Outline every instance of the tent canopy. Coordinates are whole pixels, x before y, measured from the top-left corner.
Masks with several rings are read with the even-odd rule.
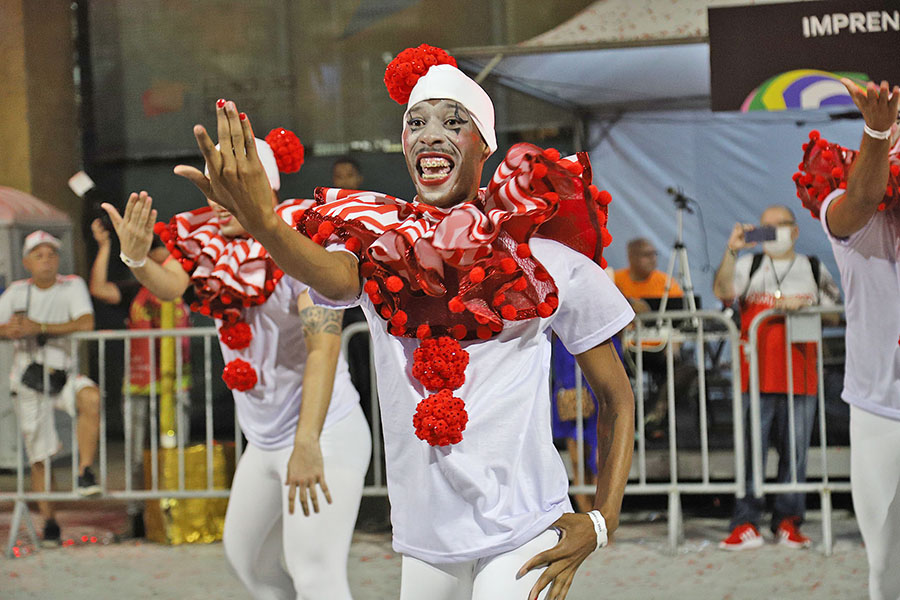
[[[573,110],[596,112],[628,110],[669,110],[675,108],[697,108],[707,106],[710,90],[707,8],[719,6],[780,3],[786,0],[615,0],[599,0],[571,19],[536,37],[516,45],[458,48],[451,51],[464,69],[479,73],[479,80],[490,75],[509,87]]]
[[[70,225],[70,219],[68,215],[33,196],[29,194],[10,187],[0,186],[0,225],[20,224],[55,225]]]
[[[560,51],[507,56],[491,70],[491,76],[504,85],[562,107],[578,111],[600,112],[621,110],[692,108],[708,106],[710,85],[709,66],[709,49],[707,43],[691,43],[677,45]],[[491,59],[473,57],[460,60],[461,66],[473,72],[482,72]]]

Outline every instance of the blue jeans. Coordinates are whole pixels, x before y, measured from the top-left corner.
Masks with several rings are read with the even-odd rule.
[[[770,438],[774,438],[779,457],[777,480],[780,484],[791,482],[789,415],[787,394],[760,394],[760,410],[762,465],[764,473]],[[749,394],[743,394],[743,406],[745,429],[746,497],[737,499],[730,528],[749,522],[759,527],[765,505],[764,498],[754,497],[749,399]],[[808,395],[794,395],[794,427],[795,431],[797,482],[805,482],[807,458],[817,405],[817,397]],[[796,518],[798,526],[804,519],[806,493],[778,493],[775,500],[771,528],[774,533],[783,518]]]

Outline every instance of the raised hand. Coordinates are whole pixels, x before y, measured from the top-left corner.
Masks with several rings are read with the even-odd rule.
[[[843,77],[841,81],[847,89],[854,102],[859,109],[867,126],[876,131],[885,131],[889,129],[897,122],[900,103],[900,86],[895,85],[891,91],[887,81],[882,81],[880,85],[876,85],[873,81],[868,82],[864,90],[851,80]]]
[[[736,253],[745,248],[751,248],[757,244],[754,242],[746,242],[745,237],[745,233],[753,229],[754,225],[737,223],[734,227],[728,241],[727,245],[728,249]]]
[[[121,216],[115,207],[107,203],[100,205],[109,215],[120,242],[121,253],[133,261],[140,261],[147,257],[153,238],[153,229],[157,216],[157,211],[152,208],[152,199],[146,191],[141,191],[140,194],[131,193],[127,202],[124,216]]]
[[[110,245],[110,238],[109,231],[104,226],[99,218],[97,218],[92,221],[91,226],[92,234],[99,247]]]
[[[268,178],[257,154],[255,139],[249,119],[244,113],[238,113],[235,102],[220,100],[216,106],[219,147],[215,146],[204,127],[196,125],[193,130],[196,140],[205,160],[209,175],[205,175],[197,169],[186,165],[178,165],[173,172],[192,182],[210,199],[228,209],[252,235],[269,225],[276,219],[273,206],[273,195]]]
[[[332,501],[330,492],[325,481],[323,461],[320,446],[317,441],[304,445],[295,445],[289,460],[285,485],[289,486],[288,497],[289,514],[293,514],[295,505],[295,498],[298,491],[301,507],[305,516],[309,517],[310,513],[307,496],[315,513],[319,513],[319,503],[316,488],[317,483],[329,505]]]
[[[577,570],[585,559],[597,548],[597,535],[590,517],[584,514],[566,513],[552,525],[561,531],[560,541],[552,548],[536,555],[521,567],[518,573],[520,577],[532,569],[545,565],[547,566],[529,593],[528,600],[535,600],[544,588],[551,584],[546,600],[564,600]]]

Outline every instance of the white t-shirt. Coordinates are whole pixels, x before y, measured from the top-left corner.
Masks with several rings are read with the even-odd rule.
[[[412,421],[418,403],[428,394],[411,374],[413,355],[419,341],[391,336],[366,295],[358,301],[365,313],[372,333],[385,443],[388,485],[395,551],[433,563],[464,562],[513,550],[542,532],[565,512],[571,512],[566,471],[552,440],[549,379],[552,328],[572,354],[582,353],[609,339],[633,320],[633,310],[601,267],[579,253],[555,241],[533,238],[529,243],[535,257],[547,268],[559,290],[559,308],[551,317],[504,323],[504,329],[495,339],[461,343],[470,356],[463,386],[452,393],[464,401],[469,420],[460,443],[445,447],[433,447],[416,437]],[[315,301],[328,305],[334,304],[312,293]]]
[[[846,360],[844,386],[842,397],[845,401],[867,411],[889,418],[900,420],[900,320],[900,214],[897,210],[877,212],[863,228],[844,239],[834,237],[828,229],[826,219],[827,208],[833,200],[843,194],[844,190],[835,190],[823,203],[820,214],[821,223],[830,241],[839,269],[846,299],[845,306],[847,324],[846,337]]]
[[[241,358],[252,364],[257,373],[258,381],[255,387],[247,392],[233,391],[239,425],[250,443],[264,450],[276,450],[290,446],[293,442],[301,404],[303,376],[307,353],[302,324],[298,313],[297,298],[309,287],[287,276],[283,276],[272,293],[264,304],[244,309],[244,319],[251,328],[253,335],[249,346],[242,350],[233,350],[220,343],[225,364],[236,358]],[[352,383],[345,358],[342,354],[338,360],[331,401],[324,424],[325,428],[347,416],[359,401],[359,395]],[[222,323],[217,320],[217,328]]]
[[[87,314],[93,314],[93,308],[87,287],[83,279],[76,275],[58,275],[56,283],[48,288],[42,289],[33,284],[30,279],[15,281],[0,296],[0,323],[7,323],[15,313],[27,310],[28,318],[39,323],[54,324],[67,323]],[[11,376],[16,377],[17,371],[33,361],[40,362],[53,369],[68,369],[73,366],[70,354],[71,341],[67,338],[50,336],[43,348],[39,348],[36,337],[15,340],[15,367]]]
[[[817,288],[808,256],[797,254],[792,258],[773,259],[765,255],[750,279],[750,272],[754,254],[745,254],[736,261],[734,271],[734,289],[743,297],[745,302],[770,308],[774,306],[776,298],[775,294],[780,288],[783,298],[800,298],[814,305],[834,306],[840,301],[840,292],[832,276],[823,263],[819,262],[819,284]]]

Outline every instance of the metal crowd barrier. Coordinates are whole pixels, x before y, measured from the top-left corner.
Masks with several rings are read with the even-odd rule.
[[[850,492],[850,481],[832,481],[829,475],[827,449],[823,346],[821,315],[825,313],[843,312],[843,306],[833,307],[811,307],[789,312],[772,309],[761,312],[751,321],[745,346],[750,368],[749,387],[751,422],[751,452],[754,495],[760,499],[767,493],[819,493],[821,502],[823,542],[825,555],[831,555],[833,546],[832,519],[832,492]],[[786,483],[766,482],[763,466],[760,397],[760,363],[758,345],[760,326],[774,318],[785,319],[786,374],[789,385],[787,394],[791,481]],[[803,482],[797,480],[797,444],[795,424],[795,409],[793,344],[813,343],[816,348],[817,403],[821,468],[821,479]],[[810,457],[807,452],[807,464]]]
[[[707,342],[727,342],[730,353],[727,364],[731,373],[740,373],[740,357],[737,342],[741,334],[730,318],[721,311],[691,311],[650,312],[636,315],[633,330],[625,332],[623,342],[633,347],[635,357],[634,374],[634,387],[636,407],[636,445],[630,478],[625,490],[625,495],[668,495],[668,538],[670,549],[675,551],[683,538],[682,494],[713,494],[732,493],[738,496],[745,495],[745,464],[743,440],[743,414],[741,408],[740,379],[732,377],[729,396],[733,423],[734,457],[734,478],[714,478],[711,472],[708,418],[710,397],[707,382],[708,358]],[[678,409],[674,378],[675,344],[692,345],[697,374],[700,463],[700,472],[684,473],[679,457],[676,416]],[[665,354],[666,378],[668,471],[666,480],[651,481],[648,472],[648,451],[645,419],[646,415],[645,354],[650,351],[648,345]],[[581,374],[576,363],[576,408],[581,418]],[[594,493],[593,485],[573,486],[572,493]],[[577,446],[583,457],[583,430],[579,422]],[[585,481],[583,469],[584,460],[579,462],[580,481]]]
[[[96,331],[79,333],[68,336],[73,365],[79,365],[80,342],[97,343],[98,385],[100,392],[98,455],[95,463],[99,467],[98,482],[102,491],[101,498],[119,500],[148,500],[168,498],[222,498],[228,496],[230,490],[213,488],[213,403],[212,380],[212,343],[218,336],[214,326],[161,330],[119,331]],[[151,377],[149,390],[151,489],[134,489],[132,467],[132,412],[133,394],[131,388],[131,339],[175,338],[175,381],[181,382],[184,373],[182,339],[196,337],[203,338],[203,358],[206,460],[206,489],[185,489],[184,446],[185,441],[183,412],[185,397],[180,393],[176,394],[177,406],[176,414],[178,435],[174,436],[177,450],[178,484],[177,489],[159,489],[158,465],[160,441],[158,416],[159,386],[156,376]],[[25,459],[20,424],[16,418],[17,447],[16,492],[0,492],[0,502],[15,502],[6,554],[11,557],[20,528],[24,524],[35,547],[39,547],[37,537],[26,503],[30,501],[72,501],[85,499],[77,492],[78,456],[77,418],[71,420],[71,489],[51,491],[51,460],[44,461],[44,492],[25,491]],[[124,384],[123,402],[125,437],[125,478],[124,489],[108,489],[108,443],[106,413],[108,343],[112,341],[124,341]],[[149,373],[156,373],[157,352],[155,343],[150,343]],[[242,450],[240,430],[235,417],[235,453],[238,458]],[[44,389],[48,389],[49,369],[44,369]]]
[[[98,498],[128,501],[170,498],[226,498],[231,490],[213,487],[213,427],[214,423],[212,349],[217,343],[217,330],[213,327],[192,328],[127,331],[122,330],[82,332],[68,336],[73,365],[78,365],[83,343],[96,345],[100,399],[100,413],[98,451],[95,463],[102,492]],[[180,383],[184,374],[182,341],[186,338],[203,338],[203,389],[206,456],[206,489],[185,489],[185,450],[184,394],[177,393],[177,433],[174,438],[178,465],[178,484],[176,489],[161,489],[159,483],[159,456],[161,444],[159,409],[160,386],[156,376],[151,377],[149,389],[149,407],[151,484],[149,489],[135,489],[132,468],[132,440],[135,433],[132,429],[131,340],[140,339],[154,340],[161,338],[175,338],[175,381]],[[44,492],[25,491],[25,459],[21,429],[16,418],[17,458],[15,491],[0,491],[0,503],[14,502],[10,533],[5,554],[10,558],[23,525],[35,547],[39,548],[38,538],[26,503],[36,501],[86,501],[77,491],[78,455],[77,419],[71,420],[71,488],[51,490],[51,468],[44,468]],[[121,360],[124,366],[123,404],[124,420],[125,478],[124,489],[110,489],[106,405],[108,386],[107,363]],[[369,496],[387,496],[383,462],[383,451],[373,355],[369,352],[371,394],[367,401],[371,407],[373,446],[373,483],[364,487],[363,494]],[[342,350],[346,358],[350,339],[357,335],[369,335],[366,323],[354,323],[345,328],[342,335]],[[236,461],[242,452],[242,437],[235,413],[234,438]],[[157,373],[158,351],[156,344],[150,343],[149,373]],[[111,342],[123,342],[124,356],[111,356],[108,347]],[[44,389],[48,389],[49,369],[45,369]],[[194,386],[202,379],[194,378]]]
[[[636,315],[634,330],[627,335],[635,346],[636,451],[625,495],[668,495],[668,541],[674,551],[682,540],[681,494],[733,494],[742,498],[746,492],[743,411],[740,377],[740,333],[730,317],[718,311],[670,311]],[[229,489],[213,489],[213,426],[212,347],[218,334],[214,327],[161,330],[83,332],[69,336],[74,364],[78,364],[79,343],[96,343],[101,403],[98,455],[99,479],[103,499],[128,500],[149,500],[167,498],[228,497]],[[131,439],[130,339],[153,338],[175,338],[176,381],[182,381],[182,338],[203,338],[204,415],[207,470],[206,489],[184,489],[184,435],[177,435],[178,483],[177,489],[160,489],[158,478],[159,442],[157,382],[152,378],[149,398],[151,482],[150,489],[134,489],[132,480]],[[709,367],[708,342],[725,342],[729,352],[724,369],[731,373],[728,397],[731,403],[734,477],[716,477],[711,473],[710,458],[707,371]],[[646,396],[644,366],[645,342],[658,341],[662,334],[666,342],[661,351],[665,353],[666,374],[668,474],[663,480],[649,477],[645,420]],[[700,470],[685,473],[679,462],[676,414],[678,408],[673,375],[675,343],[692,346],[697,372],[699,422]],[[831,553],[830,492],[849,490],[849,484],[830,482],[824,463],[822,482],[797,483],[795,463],[792,484],[765,483],[760,464],[758,358],[753,350],[760,322],[777,311],[768,311],[758,316],[751,327],[751,427],[754,434],[753,477],[755,493],[799,491],[816,491],[821,494],[826,553]],[[108,342],[124,341],[125,489],[109,489],[106,413]],[[0,502],[15,502],[7,553],[9,557],[23,524],[36,547],[38,540],[25,502],[39,500],[84,500],[76,491],[78,460],[76,421],[72,419],[72,490],[39,492],[24,491],[24,453],[17,419],[18,454],[16,491],[0,493]],[[366,496],[387,496],[374,362],[370,346],[369,363],[371,390],[369,401],[373,442],[372,483],[362,491]],[[584,432],[581,396],[583,390],[581,372],[575,363],[577,452],[584,457]],[[346,356],[351,337],[369,334],[366,323],[354,323],[343,329],[342,350]],[[821,343],[819,347],[819,412],[824,417]],[[807,327],[794,327],[796,316],[788,319],[789,339],[796,339],[795,330],[807,336]],[[593,484],[571,485],[572,494],[594,494]],[[234,439],[238,459],[242,448],[240,429],[235,416]],[[150,343],[150,373],[156,373],[156,347]],[[578,460],[579,481],[585,482],[584,460]],[[819,419],[824,462],[824,418]],[[50,468],[45,469],[45,489],[50,490]],[[809,309],[800,314],[817,316],[825,310]],[[178,394],[178,407],[183,407],[184,397]],[[184,423],[179,421],[178,432],[184,432]],[[178,420],[183,422],[182,411],[177,410]]]

